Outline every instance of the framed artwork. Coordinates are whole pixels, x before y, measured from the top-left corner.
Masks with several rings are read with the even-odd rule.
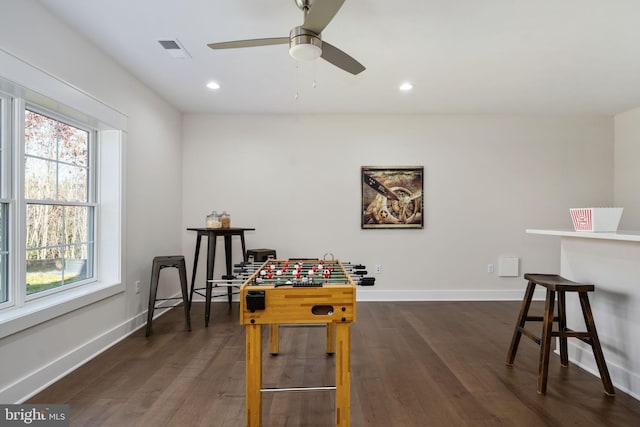
[[[361,227],[365,229],[386,228],[423,228],[423,182],[424,166],[404,166],[392,167],[362,166],[361,171],[362,199],[361,210]]]

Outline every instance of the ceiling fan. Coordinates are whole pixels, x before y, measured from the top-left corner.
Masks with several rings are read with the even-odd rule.
[[[365,67],[356,60],[341,50],[321,39],[321,33],[333,18],[346,0],[295,0],[296,5],[304,12],[304,23],[300,26],[294,27],[290,32],[289,37],[265,38],[233,41],[207,44],[212,49],[223,49],[261,46],[283,44],[289,44],[289,52],[292,57],[298,60],[311,60],[321,57],[330,63],[350,73],[356,75],[365,70]]]

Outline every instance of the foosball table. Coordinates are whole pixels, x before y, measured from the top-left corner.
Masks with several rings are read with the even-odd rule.
[[[236,266],[233,278],[227,276],[226,283],[230,285],[242,279],[240,294],[240,324],[245,325],[246,341],[246,426],[251,427],[260,427],[262,422],[262,393],[278,391],[335,390],[336,426],[345,427],[350,426],[350,324],[356,320],[356,285],[372,286],[375,278],[365,277],[365,267],[330,259],[270,259],[261,264],[243,263]],[[263,389],[262,384],[262,348],[261,343],[262,325],[268,325],[270,334],[269,353],[278,354],[278,329],[280,324],[327,324],[327,353],[335,355],[335,387],[296,387]]]

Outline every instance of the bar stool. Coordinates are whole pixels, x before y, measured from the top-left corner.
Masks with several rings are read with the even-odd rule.
[[[191,332],[191,327],[189,307],[185,260],[184,256],[158,256],[153,259],[152,268],[147,319],[146,330],[145,336],[148,337],[151,330],[153,315],[157,301],[172,300],[182,299],[183,303],[187,330]],[[177,268],[179,273],[181,287],[182,297],[164,298],[157,298],[157,291],[159,278],[161,270],[168,267]]]
[[[538,394],[546,394],[549,360],[552,337],[559,337],[561,365],[565,367],[569,366],[567,347],[567,338],[577,338],[591,346],[604,388],[606,395],[613,396],[615,393],[606,364],[598,336],[589,301],[588,292],[594,292],[594,285],[574,282],[554,274],[525,274],[524,278],[528,283],[509,350],[506,360],[506,365],[513,365],[520,339],[523,334],[541,346],[540,352],[537,387]],[[577,292],[579,298],[587,332],[577,332],[567,328],[565,294],[567,292]],[[528,314],[536,284],[546,288],[546,298],[544,316],[529,316]],[[540,338],[525,328],[526,321],[543,321],[542,335]],[[554,308],[556,293],[558,297],[558,316],[554,316]],[[553,322],[558,322],[558,331],[553,331]]]
[[[276,250],[272,249],[267,249],[263,248],[261,249],[248,249],[246,252],[246,259],[250,261],[253,257],[253,261],[257,263],[259,262],[263,262],[270,258],[276,258]]]

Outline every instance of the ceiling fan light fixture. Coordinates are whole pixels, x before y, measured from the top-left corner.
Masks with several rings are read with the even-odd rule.
[[[297,60],[302,61],[308,61],[316,59],[320,57],[322,53],[321,48],[315,45],[311,44],[298,44],[290,47],[289,52],[290,56]]]
[[[290,56],[299,61],[310,61],[319,58],[322,54],[322,43],[320,36],[310,31],[306,30],[301,27],[296,27],[290,31],[290,47],[289,52]]]

